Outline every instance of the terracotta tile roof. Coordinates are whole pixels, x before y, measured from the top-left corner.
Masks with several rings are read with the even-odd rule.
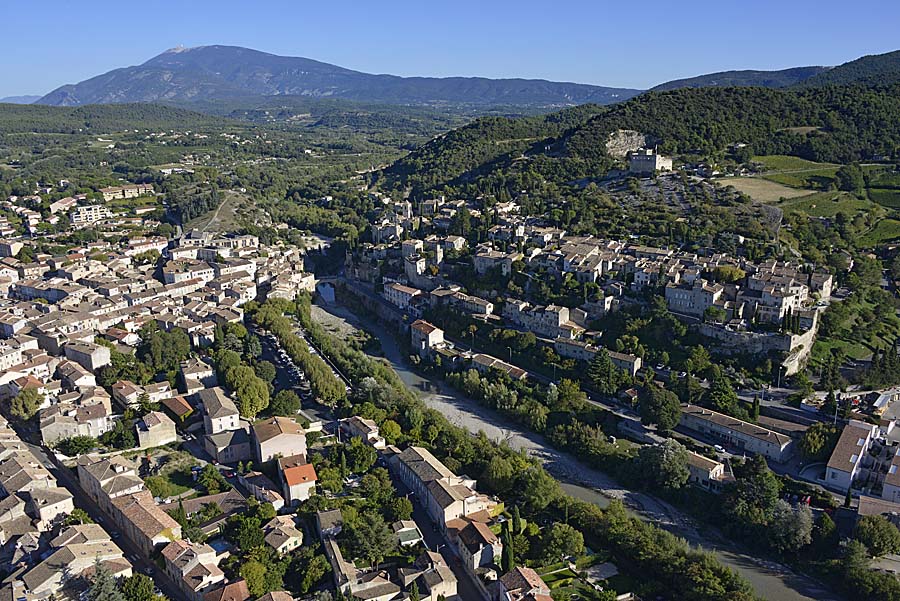
[[[306,464],[285,469],[283,473],[286,483],[291,486],[317,481],[317,476],[314,468],[312,464]]]
[[[241,579],[230,583],[224,586],[208,592],[203,597],[203,601],[245,601],[251,598],[246,581]]]

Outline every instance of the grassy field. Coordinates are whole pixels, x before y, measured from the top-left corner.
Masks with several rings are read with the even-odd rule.
[[[894,209],[900,208],[900,190],[881,188],[870,188],[868,191],[869,198],[874,202],[882,206]]]
[[[762,156],[754,156],[751,161],[763,164],[768,171],[787,171],[810,170],[820,170],[830,168],[838,169],[839,165],[830,163],[821,163],[810,161],[797,157],[785,155],[766,155]]]
[[[763,165],[765,170],[761,177],[770,181],[790,187],[820,190],[828,189],[833,182],[836,173],[840,166],[835,164],[813,162],[797,157],[781,155],[755,156],[752,161]]]
[[[815,217],[832,217],[839,212],[843,212],[849,216],[855,215],[859,211],[869,211],[876,207],[871,201],[858,198],[848,193],[842,192],[821,192],[809,194],[780,202],[778,206],[787,212],[803,212]]]
[[[755,177],[733,177],[716,180],[717,183],[723,186],[731,186],[755,200],[764,203],[773,203],[783,199],[789,199],[809,195],[812,191],[793,188],[766,179]]]
[[[823,190],[829,189],[832,186],[838,167],[829,167],[829,168],[806,170],[794,172],[787,172],[767,174],[762,176],[765,179],[788,186],[799,188],[805,188]]]
[[[875,227],[864,235],[860,237],[859,242],[864,246],[873,246],[900,239],[900,220],[894,219],[883,219],[877,223]]]

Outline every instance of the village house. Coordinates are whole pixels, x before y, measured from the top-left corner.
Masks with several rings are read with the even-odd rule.
[[[158,411],[151,411],[136,422],[135,426],[138,442],[138,447],[142,449],[157,447],[173,443],[177,440],[175,424],[166,414]]]
[[[198,395],[204,410],[204,424],[207,435],[211,435],[226,431],[239,429],[240,425],[239,413],[233,401],[221,387],[214,387],[201,390]]]
[[[422,359],[430,357],[432,350],[444,346],[444,334],[443,330],[421,319],[415,321],[410,327],[410,332],[412,348]]]
[[[496,534],[494,534],[486,524],[478,521],[472,521],[458,533],[458,550],[463,563],[470,572],[474,573],[480,568],[493,565],[502,554],[503,546]]]
[[[373,420],[356,416],[339,420],[339,426],[341,435],[349,437],[358,437],[371,446],[377,449],[384,449],[386,445],[385,439],[380,435],[377,423]]]
[[[303,427],[291,418],[276,416],[253,425],[252,430],[257,462],[265,462],[277,456],[285,457],[299,455],[306,456],[307,452],[306,436]]]
[[[715,492],[720,492],[725,484],[733,479],[726,469],[725,465],[720,462],[706,457],[692,451],[688,450],[688,457],[689,483],[694,484],[702,488]]]
[[[682,405],[681,426],[715,438],[742,451],[759,454],[779,463],[784,463],[792,456],[794,449],[794,440],[787,436],[748,422],[701,407],[692,405]]]
[[[293,455],[291,456],[278,458],[279,473],[282,484],[284,501],[291,506],[295,506],[306,500],[315,493],[317,475],[312,464],[307,464],[305,455]]]
[[[205,593],[212,590],[225,581],[225,575],[218,566],[218,560],[216,552],[213,548],[205,544],[195,543],[185,540],[174,540],[164,547],[161,553],[165,566],[166,573],[190,601],[201,601]]]
[[[867,457],[871,443],[878,435],[878,426],[855,420],[850,420],[848,424],[844,427],[826,466],[825,486],[843,492],[850,489]]]

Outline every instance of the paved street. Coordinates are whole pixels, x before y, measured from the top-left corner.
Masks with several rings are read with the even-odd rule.
[[[60,463],[40,446],[30,443],[26,443],[32,452],[48,469],[58,481],[62,485],[73,494],[75,506],[87,512],[90,517],[112,535],[116,528],[112,521],[88,495],[82,489],[74,472]],[[180,591],[166,574],[154,563],[148,559],[138,547],[124,535],[118,534],[114,540],[134,566],[134,571],[151,575],[156,585],[171,600],[181,599],[182,595]]]
[[[421,532],[428,549],[439,552],[453,572],[457,579],[458,589],[458,598],[462,601],[473,601],[483,598],[477,585],[474,581],[474,577],[464,568],[456,551],[436,528],[424,508],[406,486],[400,481],[392,476],[392,480],[397,492],[397,496],[407,496],[413,503],[413,519]]]

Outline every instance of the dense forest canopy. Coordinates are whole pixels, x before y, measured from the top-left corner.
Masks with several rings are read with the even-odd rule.
[[[823,162],[846,163],[882,156],[900,156],[900,122],[895,117],[900,111],[900,86],[868,87],[857,85],[802,89],[733,88],[689,88],[659,93],[651,92],[611,107],[580,107],[545,116],[510,119],[494,117],[480,119],[431,142],[391,166],[383,174],[388,187],[409,187],[416,194],[471,180],[475,177],[506,169],[523,158],[540,163],[540,173],[555,182],[601,174],[612,165],[605,146],[610,134],[619,130],[635,130],[647,135],[663,153],[707,155],[721,152],[732,143],[747,143],[755,154],[787,154]]]

